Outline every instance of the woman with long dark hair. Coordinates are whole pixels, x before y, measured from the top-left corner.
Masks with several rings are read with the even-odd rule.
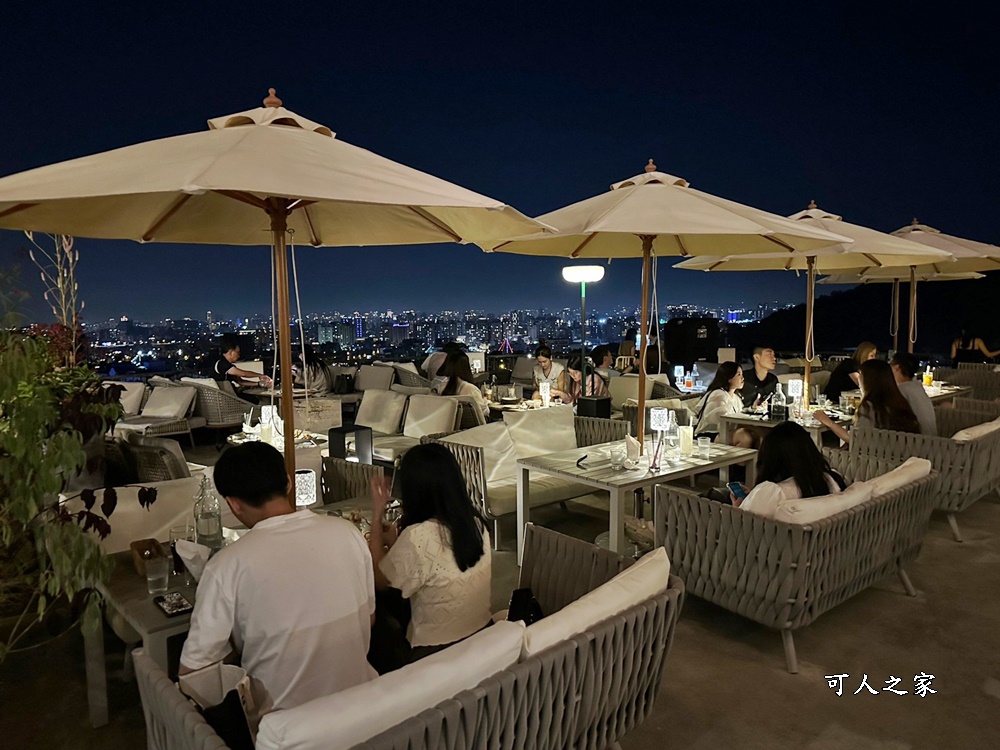
[[[299,352],[296,362],[292,364],[293,380],[295,385],[317,390],[321,393],[326,393],[330,391],[332,386],[332,380],[330,371],[324,360],[316,354],[311,346],[305,346],[304,352]]]
[[[556,389],[551,392],[552,396],[557,396],[565,403],[574,404],[582,395],[593,396],[608,396],[609,392],[604,380],[596,372],[593,364],[587,364],[587,382],[585,391],[583,380],[583,360],[579,354],[569,359],[565,370],[560,375]]]
[[[822,496],[839,492],[846,488],[846,481],[832,469],[805,428],[793,422],[782,422],[770,430],[762,441],[757,460],[757,484],[742,502],[733,497],[733,505],[757,514],[772,517],[780,503],[789,500]]]
[[[477,632],[490,623],[491,559],[489,536],[483,519],[471,501],[458,463],[446,448],[434,443],[412,447],[404,456],[399,469],[399,489],[402,511],[398,524],[398,538],[384,530],[383,524],[390,491],[389,479],[382,477],[372,479],[372,530],[369,544],[374,564],[376,590],[397,589],[410,604],[411,615],[405,636],[412,650],[411,661],[438,651]]]
[[[913,433],[920,433],[919,423],[910,405],[899,390],[890,365],[884,361],[872,359],[862,363],[859,373],[863,396],[854,417],[854,426]],[[850,432],[835,422],[823,411],[816,411],[813,416],[846,442],[850,442]]]
[[[469,357],[464,351],[458,350],[449,353],[445,362],[439,370],[440,375],[447,379],[444,385],[440,391],[440,395],[449,396],[470,396],[480,409],[485,417],[489,417],[489,405],[479,388],[474,384]]]
[[[736,362],[730,361],[720,365],[704,396],[699,403],[695,431],[696,436],[709,436],[714,441],[721,431],[720,417],[731,414],[739,414],[743,408],[743,400],[736,392],[743,387],[744,381],[743,371]]]

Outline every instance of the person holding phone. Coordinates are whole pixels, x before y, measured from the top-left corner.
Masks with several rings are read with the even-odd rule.
[[[745,486],[735,483],[729,485],[731,502],[736,508],[772,518],[780,503],[790,500],[835,494],[844,490],[847,485],[842,476],[832,469],[805,429],[795,422],[784,422],[771,429],[762,442],[757,461],[757,483],[749,493]]]

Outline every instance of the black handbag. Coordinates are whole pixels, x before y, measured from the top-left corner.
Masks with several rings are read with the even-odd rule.
[[[341,395],[355,392],[354,391],[354,376],[349,374],[342,374],[337,375],[334,379],[332,393]]]
[[[542,610],[537,600],[533,595],[530,588],[521,588],[513,591],[509,604],[507,616],[508,621],[522,621],[529,626],[543,618]]]

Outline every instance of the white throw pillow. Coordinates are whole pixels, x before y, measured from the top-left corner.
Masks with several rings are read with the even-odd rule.
[[[368,427],[374,431],[385,434],[399,434],[403,413],[407,399],[405,395],[390,390],[372,389],[364,392],[355,420],[355,424]]]
[[[956,442],[967,442],[991,433],[1000,428],[1000,419],[969,427],[955,433],[951,438]]]
[[[142,399],[145,393],[146,387],[144,383],[138,382],[116,382],[109,385],[121,385],[124,389],[120,395],[120,401],[122,405],[125,416],[133,416],[139,414],[142,404]]]
[[[257,750],[335,750],[352,747],[479,683],[515,663],[521,650],[524,631],[523,623],[499,622],[455,645],[376,679],[336,693],[318,698],[294,708],[270,712],[261,719],[256,744]]]
[[[178,419],[185,417],[196,395],[196,389],[192,386],[162,386],[153,388],[141,412],[142,417],[167,417]]]
[[[380,390],[388,390],[392,384],[395,374],[395,370],[390,366],[361,365],[355,378],[355,391]]]
[[[867,482],[856,482],[848,487],[842,492],[821,496],[791,500],[779,504],[773,518],[777,521],[802,525],[815,522],[866,502],[872,497],[872,485]]]
[[[917,457],[910,457],[900,466],[885,474],[875,477],[867,482],[872,488],[872,497],[877,497],[928,476],[932,469],[932,464],[928,459]]]
[[[521,661],[590,628],[594,625],[664,591],[668,585],[670,565],[666,551],[663,547],[658,547],[609,581],[561,609],[526,628]]]
[[[458,402],[454,398],[432,395],[411,395],[408,400],[403,431],[403,436],[418,438],[428,435],[454,431],[458,406]]]
[[[543,409],[504,412],[504,420],[518,456],[524,458],[577,448],[573,408],[567,404]]]
[[[216,380],[209,378],[182,377],[180,382],[185,382],[194,385],[206,387],[210,388],[219,389],[219,385]]]
[[[506,425],[501,421],[488,424],[461,431],[441,439],[444,441],[483,448],[484,456],[484,470],[486,482],[488,486],[506,479],[515,479],[517,474],[516,462],[518,457]]]

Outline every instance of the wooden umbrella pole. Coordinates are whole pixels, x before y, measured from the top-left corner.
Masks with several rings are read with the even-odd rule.
[[[271,220],[272,244],[276,274],[278,313],[277,323],[281,388],[281,416],[284,421],[284,453],[286,470],[294,483],[295,470],[294,407],[292,393],[292,352],[290,338],[290,310],[286,242],[287,217],[289,200],[284,198],[268,198],[268,213]],[[294,486],[289,487],[289,497],[294,503]]]
[[[917,298],[916,281],[915,266],[910,266],[910,302],[909,319],[908,342],[908,352],[913,354],[916,338],[916,310]]]
[[[811,364],[814,355],[813,346],[814,328],[813,324],[815,288],[815,260],[814,256],[807,256],[807,289],[806,312],[806,336],[804,358],[805,358],[803,388],[804,403],[808,405],[810,401]]]
[[[642,242],[643,257],[642,276],[642,296],[640,330],[638,401],[637,438],[640,443],[640,455],[642,454],[644,443],[645,417],[645,402],[646,362],[649,315],[649,294],[652,246],[654,236],[640,235]]]

